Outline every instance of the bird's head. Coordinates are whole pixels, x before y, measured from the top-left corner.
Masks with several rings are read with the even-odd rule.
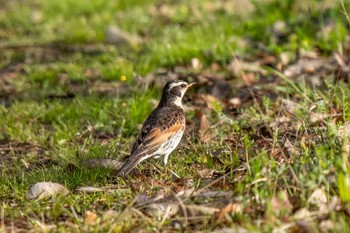
[[[166,104],[173,104],[177,106],[182,107],[182,99],[188,88],[195,84],[196,83],[187,83],[186,81],[180,80],[171,80],[173,81],[168,81],[163,88],[162,99],[161,101],[165,103]]]

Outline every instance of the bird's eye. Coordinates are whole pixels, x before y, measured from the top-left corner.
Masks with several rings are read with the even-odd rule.
[[[185,88],[186,86],[186,84],[181,84],[180,86],[181,88]]]

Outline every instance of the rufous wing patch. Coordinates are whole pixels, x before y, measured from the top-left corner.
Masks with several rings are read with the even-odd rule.
[[[144,140],[151,139],[148,143],[148,145],[152,147],[158,145],[160,146],[162,144],[171,137],[179,131],[182,130],[183,126],[182,124],[174,124],[169,128],[165,130],[162,131],[158,128],[153,129],[150,133]]]

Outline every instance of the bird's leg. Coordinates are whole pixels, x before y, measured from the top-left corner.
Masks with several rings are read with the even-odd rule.
[[[163,162],[165,166],[167,171],[169,170],[171,174],[173,175],[177,178],[180,178],[180,176],[176,173],[170,169],[168,169],[167,165],[166,167],[168,161],[169,155],[171,153],[168,153],[164,155]]]

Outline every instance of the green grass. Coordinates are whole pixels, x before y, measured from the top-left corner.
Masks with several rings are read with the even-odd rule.
[[[344,39],[349,33],[349,26],[340,4],[333,1],[250,1],[242,7],[231,1],[115,1],[37,0],[33,2],[11,1],[3,2],[0,11],[0,214],[0,231],[71,232],[182,231],[174,226],[180,221],[184,231],[197,230],[211,231],[225,227],[245,229],[249,232],[270,232],[286,226],[288,232],[300,231],[307,227],[312,232],[322,232],[326,220],[333,224],[332,232],[349,232],[350,175],[348,133],[341,132],[350,118],[350,92],[348,79],[337,81],[336,69],[324,76],[325,84],[316,88],[306,84],[310,75],[304,73],[305,83],[290,79],[279,73],[274,65],[264,68],[267,75],[256,74],[255,78],[260,81],[256,101],[246,100],[239,109],[230,110],[227,106],[228,99],[238,96],[243,85],[243,79],[232,74],[229,67],[233,57],[254,61],[268,55],[277,57],[286,53],[293,64],[303,51],[316,51],[324,58],[342,50],[347,54],[350,50]],[[188,131],[180,146],[172,155],[166,169],[158,159],[140,164],[133,175],[125,180],[117,177],[112,169],[87,167],[82,161],[95,158],[120,158],[127,155],[138,132],[139,126],[154,107],[160,96],[160,88],[140,81],[150,74],[156,76],[155,83],[163,81],[160,69],[165,69],[175,74],[196,80],[204,74],[218,80],[222,74],[230,88],[228,96],[218,101],[199,100],[213,89],[209,86],[200,86],[189,92],[186,98]],[[211,172],[222,179],[208,185],[210,191],[233,192],[230,198],[200,197],[181,197],[175,202],[221,209],[231,202],[240,205],[243,210],[227,211],[225,217],[202,214],[183,216],[182,211],[163,220],[149,214],[147,207],[137,206],[141,194],[151,198],[164,194],[174,199],[174,193],[191,188],[200,189],[214,180],[202,174]],[[31,186],[42,181],[58,182],[68,188],[71,193],[41,200],[28,200],[25,195]],[[141,44],[116,46],[105,43],[105,29],[111,24],[143,39]],[[198,112],[204,113],[212,125],[209,142],[202,142],[197,132],[199,125]],[[327,205],[336,205],[324,212],[308,200],[317,189],[324,190]],[[75,188],[83,186],[106,187],[107,191],[88,194],[78,192]],[[312,212],[312,217],[304,215],[302,224],[296,216],[297,211],[307,209]],[[197,70],[190,67],[192,58],[198,58],[203,66]],[[283,104],[289,99],[296,107],[293,111]],[[175,180],[169,170],[175,171],[183,179]],[[276,33],[276,22],[282,22],[284,28]],[[327,114],[320,120],[312,120],[316,114]],[[275,83],[263,82],[271,77],[277,78]],[[349,1],[344,1],[345,7],[349,8]],[[287,145],[287,138],[295,148]],[[199,217],[197,222],[189,217]]]

